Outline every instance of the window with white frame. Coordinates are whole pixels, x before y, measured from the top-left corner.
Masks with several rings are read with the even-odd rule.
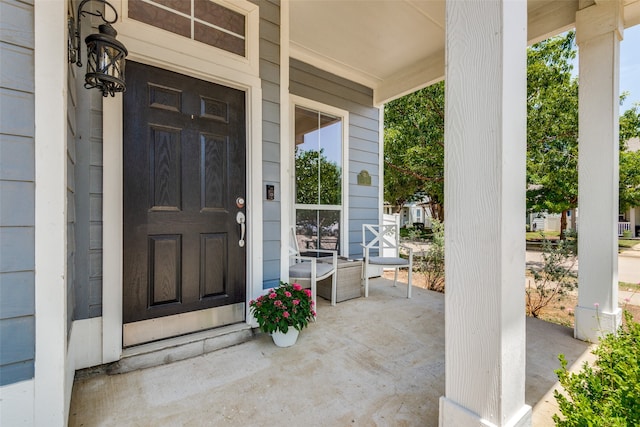
[[[340,250],[343,217],[344,178],[344,117],[304,106],[295,105],[295,146],[294,150],[295,174],[295,226],[298,244],[302,252],[320,249]]]

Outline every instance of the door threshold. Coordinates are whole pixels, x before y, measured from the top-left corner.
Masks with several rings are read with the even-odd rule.
[[[237,323],[231,325],[154,342],[131,347],[124,349],[120,360],[109,365],[106,370],[107,374],[118,374],[165,364],[198,356],[248,341],[256,336],[249,324],[245,323]]]
[[[245,321],[245,303],[239,302],[238,303],[166,316],[152,318],[123,324],[123,344],[124,348],[167,339],[173,337],[178,337],[195,332],[204,331]]]

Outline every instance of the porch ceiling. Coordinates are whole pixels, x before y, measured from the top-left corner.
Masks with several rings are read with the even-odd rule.
[[[290,52],[292,57],[374,89],[374,103],[381,104],[436,82],[444,78],[445,14],[445,0],[292,0],[290,7]],[[528,0],[528,42],[533,43],[573,27],[579,0],[556,1],[552,0]],[[640,0],[623,0],[626,28],[640,23]],[[585,7],[589,0],[580,0],[581,5]]]

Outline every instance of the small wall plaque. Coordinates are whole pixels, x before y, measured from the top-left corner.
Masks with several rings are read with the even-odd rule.
[[[357,176],[357,184],[360,185],[367,186],[371,186],[371,177],[368,171],[364,170],[362,170]]]

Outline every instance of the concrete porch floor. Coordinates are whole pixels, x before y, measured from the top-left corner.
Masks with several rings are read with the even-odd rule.
[[[194,358],[118,375],[98,375],[75,380],[69,418],[69,426],[269,426],[281,424],[303,426],[438,426],[438,400],[444,393],[444,295],[414,287],[412,299],[407,299],[404,284],[394,288],[391,281],[376,278],[370,282],[370,297],[345,301],[332,308],[327,301],[319,298],[318,321],[302,331],[294,348],[276,348],[269,336],[261,334],[251,341]],[[548,394],[556,382],[554,370],[558,368],[557,353],[564,353],[570,364],[589,355],[588,344],[573,339],[572,329],[527,318],[527,364],[526,403],[534,407],[534,426],[554,425],[550,418],[555,410],[553,397]]]

